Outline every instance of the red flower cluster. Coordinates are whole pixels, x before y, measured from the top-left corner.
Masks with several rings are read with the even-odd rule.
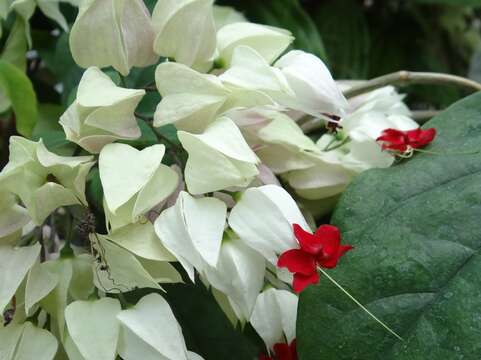
[[[283,343],[278,343],[274,345],[274,358],[263,354],[259,356],[259,360],[298,360],[296,345],[296,340],[293,340],[290,345]]]
[[[285,267],[294,274],[293,288],[295,292],[300,292],[310,284],[315,284],[319,282],[319,275],[317,271],[317,266],[330,269],[335,268],[340,257],[344,255],[347,251],[351,250],[353,246],[345,245],[341,245],[341,236],[338,228],[331,225],[321,225],[314,235],[302,229],[298,224],[293,224],[294,234],[300,244],[300,249],[292,249],[285,252],[279,257],[277,265],[280,267]]]
[[[432,142],[436,135],[436,128],[431,128],[424,130],[420,128],[414,129],[415,130],[403,131],[390,128],[383,131],[380,137],[375,140],[381,142],[383,150],[387,150],[398,151],[402,153],[415,149],[423,147]]]

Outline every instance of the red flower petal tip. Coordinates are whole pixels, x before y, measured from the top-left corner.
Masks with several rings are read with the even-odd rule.
[[[278,343],[274,345],[273,349],[274,357],[272,357],[262,354],[259,356],[259,360],[298,360],[296,345],[296,340],[294,339],[290,344],[282,343]]]
[[[415,149],[421,148],[427,145],[433,141],[436,135],[436,128],[430,128],[425,130],[418,128],[413,130],[403,131],[390,128],[384,130],[381,135],[375,141],[380,142],[383,150],[389,150],[397,152],[405,153]]]
[[[341,245],[341,235],[339,229],[331,225],[323,225],[313,234],[304,230],[300,225],[294,223],[293,228],[294,234],[300,246],[300,249],[290,249],[281,254],[277,263],[277,267],[284,267],[294,274],[293,287],[294,291],[298,293],[305,289],[308,285],[319,283],[319,275],[317,271],[318,266],[325,268],[331,269],[336,267],[340,258],[353,247],[349,245]]]

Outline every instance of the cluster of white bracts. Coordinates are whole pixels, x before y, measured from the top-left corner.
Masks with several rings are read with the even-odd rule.
[[[269,288],[268,283],[290,282],[290,275],[276,269],[278,254],[298,246],[291,227],[294,223],[310,229],[294,198],[281,187],[274,174],[281,176],[300,197],[311,200],[329,199],[341,193],[355,175],[370,168],[390,166],[395,158],[382,150],[375,140],[386,127],[407,130],[417,127],[395,89],[388,87],[347,101],[323,62],[313,55],[295,50],[284,53],[294,38],[286,30],[250,23],[232,9],[212,6],[213,0],[159,0],[151,17],[142,0],[85,0],[70,34],[70,46],[76,62],[87,69],[79,85],[77,98],[60,119],[68,139],[98,157],[108,234],[90,234],[94,252],[38,262],[41,246],[14,247],[20,237],[42,223],[56,208],[87,204],[84,186],[95,156],[63,157],[49,152],[42,143],[13,136],[10,146],[10,161],[0,176],[0,313],[15,296],[16,310],[12,325],[0,330],[0,353],[5,359],[28,358],[37,347],[45,350],[39,359],[51,359],[58,348],[71,359],[114,359],[118,354],[124,359],[200,359],[198,355],[188,352],[179,326],[167,302],[159,295],[147,295],[131,308],[122,310],[121,304],[114,298],[93,299],[91,294],[119,293],[141,288],[162,289],[160,284],[183,282],[182,276],[171,263],[178,261],[191,281],[200,281],[211,288],[217,300],[232,321],[250,321],[270,350],[275,343],[294,340],[297,297],[288,291]],[[133,68],[156,64],[160,57],[170,58],[156,66],[155,81],[162,98],[156,110],[152,126],[175,125],[179,141],[189,155],[184,172],[162,164],[165,145],[156,145],[139,150],[115,141],[137,139],[141,134],[134,113],[145,91],[119,87],[99,69],[110,65],[125,76]],[[293,117],[293,113],[311,117],[340,116],[337,134],[327,133],[315,142],[305,135]],[[53,335],[25,320],[39,309],[50,315]]]

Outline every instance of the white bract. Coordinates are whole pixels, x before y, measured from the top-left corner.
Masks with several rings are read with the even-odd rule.
[[[277,261],[277,256],[287,250],[299,247],[294,236],[292,228],[293,224],[298,224],[305,229],[310,229],[307,224],[296,203],[288,193],[281,187],[274,185],[266,185],[256,188],[249,188],[242,195],[241,199],[231,211],[228,222],[230,226],[244,243],[256,251],[263,255],[271,264],[276,265]]]
[[[140,151],[126,144],[109,144],[102,149],[99,159],[100,178],[104,192],[105,212],[112,230],[138,221],[139,217],[167,198],[176,189],[178,182],[178,176],[176,172],[161,162],[164,156],[165,150],[165,145],[155,145],[144,149]]]
[[[153,12],[152,19],[156,35],[154,43],[154,50],[158,55],[175,59],[175,61],[188,66],[194,69],[205,72],[212,66],[216,49],[216,30],[213,13],[213,0],[164,0],[157,2]]]
[[[207,126],[213,122],[222,114],[233,109],[247,108],[274,104],[269,96],[253,89],[230,89],[225,86],[218,77],[210,74],[202,74],[184,65],[170,62],[166,62],[159,65],[156,70],[156,82],[159,93],[163,96],[157,108],[154,117],[154,126],[158,127],[169,124],[174,124],[177,129],[198,133],[204,131]]]
[[[65,318],[69,335],[85,360],[94,360],[98,359],[111,360],[115,360],[117,353],[117,345],[120,328],[117,316],[121,311],[120,303],[116,299],[108,298],[104,298],[96,301],[77,301],[70,304],[65,310]]]
[[[228,6],[224,6],[214,5],[213,10],[214,19],[217,31],[224,26],[230,24],[241,22],[247,22],[247,20],[243,14],[237,11],[232,7]]]
[[[227,67],[230,66],[233,54],[236,47],[243,45],[247,46],[255,50],[270,64],[282,54],[294,39],[289,31],[283,29],[257,24],[246,22],[235,22],[224,26],[217,32],[217,45],[219,53],[217,60]]]
[[[186,347],[181,329],[169,305],[163,297],[157,294],[151,294],[143,297],[134,307],[122,311],[116,316],[120,324],[120,335],[119,339],[118,352],[121,357],[126,360],[150,359],[173,360],[203,359],[199,356],[188,352]]]
[[[227,209],[225,203],[215,198],[194,198],[186,192],[181,192],[175,205],[162,212],[155,223],[155,230],[163,245],[174,255],[184,268],[192,281],[195,281],[194,269],[200,272],[208,265],[216,267],[220,255],[220,251],[226,220]]]
[[[146,66],[156,63],[157,57],[152,48],[155,34],[152,25],[150,15],[142,0],[87,0],[82,2],[77,18],[71,30],[69,43],[73,58],[78,65],[85,68],[92,66],[103,67],[112,66],[123,75],[128,75],[133,66]]]
[[[234,311],[238,319],[242,321],[249,318],[254,306],[256,298],[261,289],[264,284],[265,264],[264,258],[258,253],[250,248],[238,238],[232,234],[227,234],[224,238],[220,251],[219,259],[217,264],[214,268],[209,266],[204,269],[203,275],[205,280],[216,289],[226,295],[230,305]]]
[[[58,346],[58,341],[49,331],[39,328],[28,322],[21,324],[13,324],[7,327],[0,327],[0,355],[2,360],[25,360],[29,359],[48,360],[53,360],[57,352]]]
[[[201,194],[233,187],[246,187],[259,173],[257,167],[259,160],[247,144],[237,126],[228,118],[223,117],[213,123],[200,135],[182,131],[178,132],[179,139],[189,155],[185,171],[185,179],[189,192],[193,194]]]
[[[59,156],[47,150],[42,141],[34,142],[14,135],[10,140],[10,160],[0,174],[0,185],[19,197],[27,209],[30,216],[38,226],[58,207],[77,204],[87,205],[85,195],[85,183],[87,174],[94,163],[91,156],[75,157],[65,157]]]
[[[37,244],[27,247],[15,248],[7,245],[3,246],[0,246],[0,313],[3,313],[3,311],[14,295],[18,288],[37,259],[40,253],[40,246]]]
[[[348,104],[340,89],[333,79],[327,67],[320,59],[313,55],[299,50],[293,50],[288,53],[278,60],[274,66],[281,70],[287,81],[295,96],[291,98],[286,98],[279,100],[282,104],[292,109],[301,111],[314,116],[319,116],[324,113],[342,115],[347,107]]]
[[[298,301],[298,296],[288,291],[271,288],[261,293],[257,298],[254,309],[250,318],[250,323],[265,342],[267,348],[271,350],[276,343],[283,343],[287,340],[289,344],[296,338],[296,325]]]
[[[79,85],[76,99],[61,117],[60,122],[69,140],[76,143],[91,153],[99,153],[104,146],[117,140],[131,140],[140,137],[141,132],[134,114],[135,109],[145,94],[145,90],[126,89],[116,86],[110,78],[96,67],[90,67],[84,73]]]

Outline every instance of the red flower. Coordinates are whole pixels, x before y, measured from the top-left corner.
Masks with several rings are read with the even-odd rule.
[[[298,224],[293,224],[294,234],[300,245],[300,249],[292,249],[285,252],[279,257],[277,265],[280,267],[286,267],[290,272],[294,273],[293,289],[297,292],[301,292],[306,287],[311,284],[315,284],[319,282],[319,275],[317,271],[317,265],[326,268],[336,268],[339,258],[352,248],[352,246],[346,245],[340,245],[341,239],[340,231],[337,227],[330,225],[321,225],[314,235],[302,229]]]
[[[289,345],[285,343],[279,343],[275,344],[273,349],[274,351],[274,357],[270,357],[263,354],[260,355],[259,360],[298,360],[296,345],[296,340],[293,340],[290,345]]]
[[[387,150],[398,151],[403,153],[413,149],[421,148],[432,142],[436,135],[436,129],[434,128],[423,130],[419,128],[413,130],[405,131],[398,130],[389,128],[383,131],[380,137],[375,140],[381,142],[383,150]]]

